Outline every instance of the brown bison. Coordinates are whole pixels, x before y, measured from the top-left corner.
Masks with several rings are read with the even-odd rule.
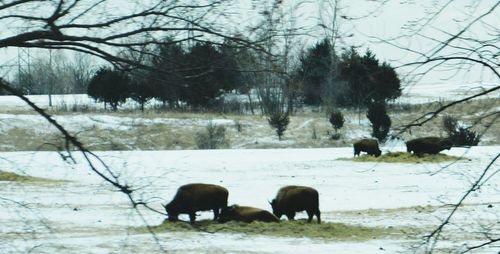
[[[265,210],[253,207],[234,205],[227,207],[222,209],[219,220],[219,222],[236,221],[240,221],[249,223],[254,221],[271,222],[279,222],[280,220],[276,216],[269,212]]]
[[[365,152],[369,155],[373,155],[373,156],[377,157],[381,155],[381,150],[379,149],[379,145],[377,140],[375,139],[362,139],[357,141],[353,144],[354,150],[354,156],[359,156],[361,152]]]
[[[414,154],[421,155],[425,153],[430,154],[436,154],[445,149],[449,150],[454,145],[449,139],[436,137],[425,137],[423,138],[419,138],[411,140],[406,142],[407,152],[409,153],[413,152]]]
[[[173,199],[170,203],[164,206],[170,221],[174,221],[178,220],[178,214],[189,214],[190,222],[194,223],[197,211],[213,210],[215,221],[219,216],[219,209],[227,207],[228,194],[228,190],[225,188],[217,185],[209,184],[194,183],[181,186]]]
[[[306,211],[308,215],[308,222],[311,222],[313,215],[316,215],[318,223],[320,223],[319,196],[318,191],[310,187],[300,186],[285,186],[280,189],[277,194],[276,198],[274,199],[270,203],[272,207],[274,216],[275,214],[279,219],[284,213],[289,220],[293,220],[296,213],[302,211]]]

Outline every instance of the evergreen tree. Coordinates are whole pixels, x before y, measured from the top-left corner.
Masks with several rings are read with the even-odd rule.
[[[342,55],[341,66],[341,79],[347,82],[348,88],[346,93],[341,102],[343,106],[355,106],[359,108],[366,106],[376,102],[385,102],[389,100],[395,99],[401,95],[400,81],[394,69],[387,63],[380,64],[373,53],[369,50],[362,57],[353,48]]]
[[[352,48],[351,50],[347,51],[342,54],[340,66],[341,78],[343,80],[347,83],[348,88],[343,95],[341,100],[338,101],[343,106],[358,106],[358,108],[363,105],[368,92],[368,86],[366,85],[367,73],[362,61],[362,57],[358,54],[356,50]]]
[[[287,128],[290,121],[289,114],[286,112],[282,112],[276,111],[278,112],[271,113],[268,118],[268,122],[272,128],[276,129],[276,132],[280,141],[281,141],[285,131]]]
[[[375,81],[374,86],[372,90],[373,92],[370,97],[372,101],[384,101],[393,100],[401,96],[401,86],[400,81],[397,74],[394,69],[388,63],[384,62],[382,65],[378,66],[377,70],[373,74]]]
[[[320,105],[322,102],[321,92],[323,91],[323,87],[328,80],[329,67],[331,69],[331,46],[328,40],[324,39],[323,41],[319,42],[314,46],[306,51],[305,55],[300,58],[300,65],[297,72],[296,78],[301,80],[303,87],[302,91],[304,98],[304,103],[308,105]]]
[[[92,78],[88,86],[87,94],[99,102],[109,103],[112,109],[116,111],[119,104],[126,101],[130,94],[130,78],[125,73],[115,70],[113,70],[107,67],[101,67],[95,74]]]
[[[330,113],[329,121],[333,128],[334,128],[335,132],[332,136],[332,139],[337,139],[341,136],[338,133],[338,129],[342,128],[344,126],[345,120],[343,115],[342,112],[338,111],[334,111]]]
[[[171,107],[177,106],[180,99],[181,90],[185,82],[184,79],[184,74],[186,62],[186,55],[180,44],[174,43],[172,39],[168,38],[161,44],[157,48],[158,54],[152,59],[152,64],[155,70],[150,72],[149,81],[154,92],[154,97],[163,102],[163,106],[167,104]]]
[[[239,79],[239,73],[235,71],[235,66],[228,66],[232,63],[227,62],[228,55],[224,56],[216,47],[208,43],[197,43],[192,47],[187,55],[187,69],[185,77],[185,85],[182,90],[181,98],[190,105],[196,107],[209,107],[214,104],[216,99],[226,91],[234,89]]]
[[[376,138],[381,142],[385,141],[385,140],[390,129],[391,124],[391,120],[386,111],[386,106],[384,102],[374,102],[376,103],[371,103],[368,107],[367,117],[370,121],[372,125],[372,136]]]
[[[131,82],[130,89],[131,89],[130,93],[130,97],[135,101],[140,104],[140,110],[144,112],[144,107],[147,102],[155,96],[155,91],[153,86],[144,80],[138,80],[140,81],[135,81]]]

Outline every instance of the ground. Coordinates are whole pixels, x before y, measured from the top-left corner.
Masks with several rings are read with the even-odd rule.
[[[487,129],[487,121],[478,123],[477,132],[487,131],[478,147],[466,148],[453,148],[437,158],[410,158],[402,155],[405,150],[403,141],[392,141],[382,144],[382,153],[399,155],[388,158],[390,162],[365,157],[353,160],[352,141],[370,135],[370,126],[363,113],[345,109],[346,123],[339,140],[330,139],[331,128],[324,113],[317,109],[306,109],[293,116],[283,141],[279,141],[263,116],[175,112],[151,109],[143,113],[133,110],[133,104],[117,112],[111,112],[92,102],[85,96],[60,96],[54,107],[47,107],[45,96],[31,96],[35,101],[54,115],[57,120],[103,159],[122,182],[134,187],[133,197],[145,202],[158,212],[163,212],[162,205],[170,201],[179,186],[187,183],[200,182],[219,184],[229,189],[229,203],[270,209],[269,202],[281,186],[293,184],[310,186],[319,190],[323,224],[305,224],[306,213],[297,214],[298,222],[283,221],[275,225],[254,223],[249,225],[235,223],[219,224],[210,222],[212,212],[200,212],[195,227],[182,223],[172,224],[164,223],[165,216],[142,207],[135,211],[125,196],[91,172],[78,153],[72,153],[77,161],[65,160],[56,150],[65,146],[56,131],[42,119],[13,97],[1,97],[0,102],[0,219],[0,248],[3,253],[132,253],[152,253],[164,250],[175,253],[392,253],[423,252],[422,238],[438,225],[479,175],[498,152],[500,131],[497,121]],[[469,246],[484,242],[489,237],[498,238],[500,207],[498,161],[486,175],[487,181],[469,197],[446,228],[442,239],[436,247],[439,253],[456,253]],[[196,150],[195,134],[204,130],[209,121],[225,127],[229,141],[224,150]],[[481,113],[495,112],[500,106],[498,98],[489,98],[454,107],[448,112],[468,124],[474,123]],[[413,99],[407,103],[391,105],[390,113],[394,126],[400,126],[422,114],[437,108],[444,102],[417,105]],[[439,118],[429,124],[402,135],[404,139],[425,135],[444,136]],[[476,253],[497,253],[500,246],[492,245]],[[150,225],[154,235],[144,225]],[[181,215],[181,220],[188,220],[187,216]]]
[[[161,248],[180,253],[205,252],[252,253],[301,253],[311,251],[315,253],[405,253],[418,249],[423,235],[433,229],[450,210],[449,204],[456,202],[474,179],[496,153],[499,148],[483,146],[470,149],[456,148],[444,153],[465,158],[461,160],[437,163],[396,163],[358,162],[341,159],[352,157],[352,148],[303,149],[150,151],[99,152],[100,156],[129,184],[138,188],[134,196],[145,201],[155,209],[163,212],[162,204],[169,202],[179,185],[192,182],[203,182],[223,185],[230,191],[229,203],[270,209],[268,202],[281,186],[292,184],[312,186],[319,191],[323,225],[314,224],[301,228],[301,223],[288,225],[286,221],[275,231],[257,224],[247,227],[237,224],[206,226],[212,216],[212,212],[199,212],[198,227],[186,231],[184,224],[156,231],[157,241],[144,230],[144,222],[156,227],[162,224],[165,216],[140,208],[143,219],[132,209],[126,197],[85,169],[84,163],[70,165],[61,161],[55,152],[1,152],[3,170],[59,181],[50,183],[1,182],[0,194],[2,206],[0,221],[3,225],[1,237],[2,249],[13,253],[27,251],[34,247],[37,253],[79,253],[83,250],[93,253],[126,252],[155,252]],[[446,231],[446,238],[438,246],[443,252],[450,249],[459,250],[463,243],[471,244],[484,239],[479,230],[488,225],[494,234],[498,233],[498,217],[500,206],[498,176],[494,176],[481,190],[468,199]],[[346,225],[345,234],[312,234],[316,226],[318,230],[335,228],[335,225]],[[403,147],[384,147],[384,151],[391,150],[400,151]],[[298,220],[305,219],[306,213],[299,213]],[[296,235],[279,230],[297,230]],[[483,249],[486,254],[498,249]],[[371,233],[359,233],[366,227]],[[181,215],[181,219],[187,221],[187,216]]]

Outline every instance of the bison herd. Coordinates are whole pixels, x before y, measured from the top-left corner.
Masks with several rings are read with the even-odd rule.
[[[445,138],[433,137],[424,137],[422,138],[417,138],[406,142],[407,152],[415,154],[421,156],[424,154],[436,154],[440,152],[445,149],[450,150],[453,145],[450,139]],[[353,144],[354,152],[354,156],[359,156],[361,152],[365,152],[369,155],[372,155],[376,157],[380,156],[381,154],[377,140],[373,139],[361,139]]]
[[[311,187],[299,186],[286,186],[280,189],[275,199],[270,202],[273,212],[273,214],[265,210],[253,207],[235,205],[227,206],[228,194],[228,190],[222,186],[210,184],[196,183],[181,186],[170,203],[164,206],[167,214],[169,221],[178,221],[178,214],[188,214],[191,223],[195,223],[196,211],[203,211],[212,210],[214,214],[214,221],[224,222],[231,221],[254,222],[252,221],[273,222],[279,222],[282,215],[286,215],[289,220],[293,220],[296,212],[306,211],[309,217],[307,222],[311,222],[314,215],[320,224],[319,195],[317,191]]]
[[[164,206],[167,214],[170,221],[178,221],[178,214],[188,214],[191,224],[195,222],[197,211],[203,211],[212,210],[214,214],[214,221],[225,222],[230,221],[253,222],[251,221],[274,222],[279,222],[283,214],[290,220],[294,220],[296,212],[306,211],[310,223],[315,215],[319,224],[321,221],[321,214],[319,208],[319,194],[314,188],[303,186],[286,186],[279,189],[277,195],[270,203],[273,212],[253,207],[236,205],[228,206],[227,202],[229,193],[227,189],[219,185],[196,183],[181,186],[177,191],[172,201]],[[430,154],[436,154],[445,149],[450,149],[453,145],[450,140],[436,137],[425,137],[411,140],[406,143],[408,153],[413,153],[420,156],[425,153]],[[353,143],[354,151],[354,156],[358,155],[362,152],[378,157],[382,154],[376,139],[363,139]]]

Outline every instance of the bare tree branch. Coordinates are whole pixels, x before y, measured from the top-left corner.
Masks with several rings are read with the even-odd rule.
[[[500,89],[500,86],[496,86],[494,87],[479,93],[464,98],[459,100],[454,101],[443,106],[442,106],[436,110],[431,112],[429,112],[421,116],[407,124],[406,124],[402,127],[395,129],[399,129],[399,130],[395,136],[396,136],[400,135],[408,130],[412,127],[421,126],[435,118],[442,112],[446,110],[448,108],[461,103],[472,100],[473,99],[484,95],[489,94]]]
[[[452,218],[456,212],[463,203],[468,196],[479,189],[481,185],[482,180],[487,174],[492,166],[500,156],[499,152],[490,162],[487,166],[482,172],[481,174],[471,186],[460,199],[458,202],[453,205],[453,209],[438,227],[429,234],[430,235],[425,236],[425,241],[427,244],[427,252],[432,252],[436,244],[440,238],[442,232],[444,227],[449,224]]]

